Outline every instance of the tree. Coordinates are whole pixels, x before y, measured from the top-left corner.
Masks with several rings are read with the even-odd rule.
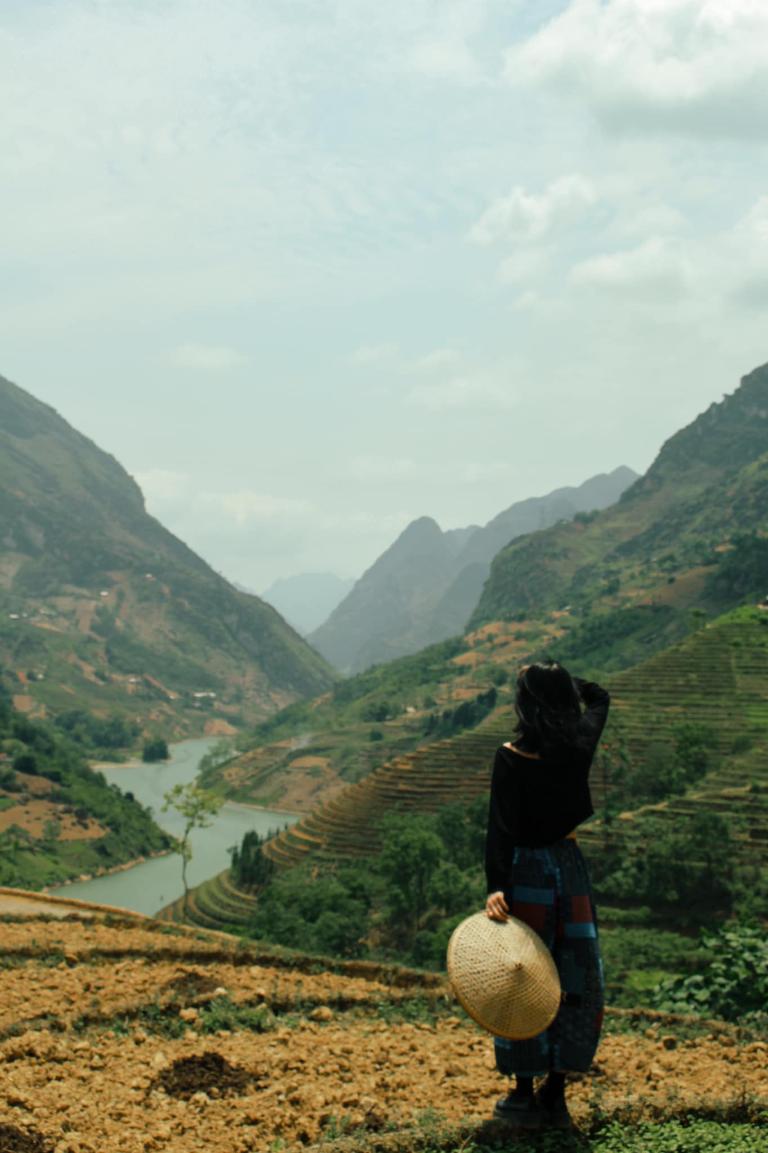
[[[167,743],[164,739],[160,738],[145,740],[142,755],[142,759],[146,764],[169,759],[169,751]]]
[[[430,881],[444,853],[443,842],[434,830],[434,822],[425,816],[411,814],[389,813],[382,822],[382,846],[379,858],[379,869],[387,884],[386,897],[393,923],[407,940],[412,940],[419,929],[421,919],[428,908]]]
[[[210,827],[224,800],[209,790],[203,789],[194,782],[184,785],[178,784],[164,794],[163,811],[174,810],[180,814],[184,821],[184,830],[182,836],[176,839],[176,848],[182,859],[182,878],[184,889],[184,913],[187,914],[189,889],[187,879],[187,868],[192,856],[191,835],[194,829]]]
[[[254,829],[245,833],[240,846],[234,846],[231,851],[232,855],[231,874],[236,886],[249,891],[253,891],[265,885],[273,876],[275,869],[274,862],[263,853],[263,845],[267,838],[263,837]]]

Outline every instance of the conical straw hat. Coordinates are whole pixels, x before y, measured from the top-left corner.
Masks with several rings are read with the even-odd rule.
[[[533,1037],[547,1029],[557,1014],[561,1001],[561,990],[558,972],[551,955],[541,938],[525,923],[511,916],[504,922],[493,921],[483,911],[464,920],[454,931],[448,944],[447,965],[450,980],[458,1000],[470,1016],[485,1029],[496,1036],[517,1040]]]

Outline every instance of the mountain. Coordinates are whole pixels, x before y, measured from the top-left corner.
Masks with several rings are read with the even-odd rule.
[[[681,619],[691,608],[715,611],[768,591],[768,543],[766,539],[768,499],[768,368],[766,364],[743,378],[737,390],[709,408],[665,443],[648,472],[624,492],[618,503],[602,511],[528,535],[507,545],[494,559],[489,578],[469,626],[477,627],[488,621],[538,616],[567,606],[573,619],[595,632],[595,613],[624,613],[622,629],[644,628],[651,616]],[[628,625],[627,609],[635,609],[635,625]]]
[[[513,538],[571,518],[578,513],[603,508],[615,502],[637,476],[630,468],[621,467],[608,474],[601,474],[576,487],[563,487],[544,496],[516,502],[482,527],[475,526],[443,532],[435,520],[425,516],[412,522],[383,555],[368,569],[327,621],[308,637],[311,642],[333,665],[346,672],[360,671],[370,665],[401,656],[461,632],[479,600],[494,555]]]
[[[354,579],[343,579],[332,573],[304,573],[276,580],[268,589],[261,594],[263,600],[270,604],[295,628],[302,634],[311,632],[322,624],[353,587]]]
[[[167,719],[173,731],[184,731],[205,712],[212,721],[259,719],[298,697],[321,692],[334,680],[331,669],[273,609],[258,598],[238,591],[145,511],[141,490],[119,463],[74,429],[53,410],[7,380],[0,378],[0,664],[16,674],[21,708],[82,708],[127,710],[147,720]]]

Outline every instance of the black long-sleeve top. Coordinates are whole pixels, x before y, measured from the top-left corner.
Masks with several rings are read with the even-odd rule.
[[[606,722],[610,700],[608,692],[596,683],[573,678],[585,707],[581,722],[581,741],[579,747],[557,755],[531,756],[503,745],[496,750],[492,776],[486,844],[486,876],[488,893],[510,887],[514,849],[519,846],[540,847],[551,844],[565,837],[594,812],[589,785],[589,772],[598,742]]]

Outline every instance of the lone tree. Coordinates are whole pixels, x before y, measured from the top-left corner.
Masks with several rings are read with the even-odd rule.
[[[224,800],[216,794],[199,786],[194,781],[184,785],[178,784],[164,794],[164,802],[161,811],[176,810],[184,820],[184,830],[182,836],[176,839],[176,849],[182,857],[182,879],[184,887],[184,914],[187,915],[189,889],[187,878],[187,867],[192,857],[191,835],[194,829],[210,827]]]
[[[142,753],[142,760],[146,763],[152,763],[169,759],[169,749],[166,741],[162,738],[153,738],[145,741]]]

